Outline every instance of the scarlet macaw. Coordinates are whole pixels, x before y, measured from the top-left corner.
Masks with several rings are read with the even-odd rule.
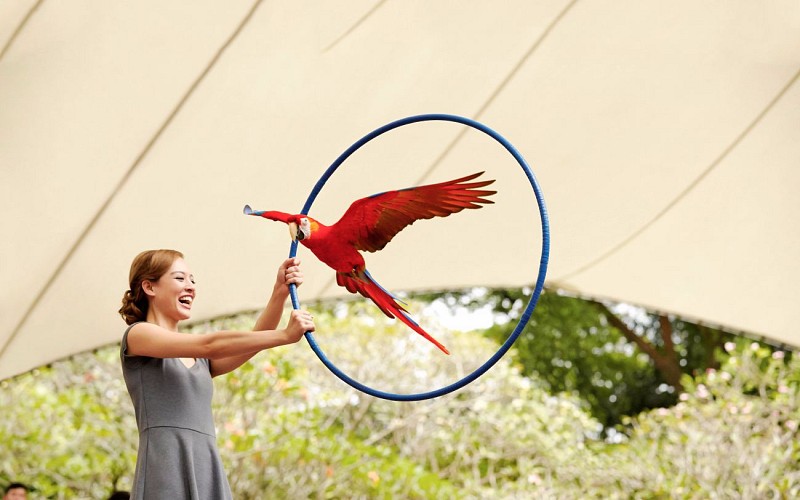
[[[371,300],[390,318],[397,318],[449,355],[448,350],[409,317],[402,301],[393,296],[374,280],[366,268],[364,258],[358,251],[375,252],[382,249],[397,233],[417,220],[444,217],[465,209],[475,209],[494,202],[484,198],[497,192],[479,189],[491,184],[494,180],[469,182],[484,173],[475,174],[446,182],[381,193],[354,201],[338,222],[329,227],[304,214],[292,214],[276,211],[253,211],[248,204],[244,208],[244,214],[258,216],[288,224],[292,240],[298,240],[320,260],[336,271],[337,284],[344,287],[351,293],[358,293]]]

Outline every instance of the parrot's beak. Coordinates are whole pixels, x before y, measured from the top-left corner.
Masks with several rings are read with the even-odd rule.
[[[289,222],[291,223],[288,223],[290,233],[292,241],[296,241],[298,236],[298,227],[297,223],[293,222]]]

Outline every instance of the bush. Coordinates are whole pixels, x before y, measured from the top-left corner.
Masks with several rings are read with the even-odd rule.
[[[798,389],[800,385],[800,362],[780,351],[774,351],[759,344],[741,341],[738,349],[732,342],[725,345],[732,354],[719,371],[710,370],[693,380],[686,376],[684,381],[687,391],[675,407],[650,411],[628,421],[632,428],[631,438],[622,444],[610,446],[594,456],[591,467],[575,472],[575,485],[600,497],[617,498],[796,498],[800,493],[800,446],[796,438],[800,412]]]
[[[727,346],[732,354],[721,369],[683,380],[687,391],[674,408],[653,410],[627,420],[615,444],[601,440],[601,425],[584,411],[585,404],[570,394],[549,394],[538,379],[523,376],[511,352],[484,375],[460,391],[432,400],[402,404],[363,395],[333,376],[303,342],[261,353],[235,372],[215,379],[214,409],[218,444],[236,498],[779,498],[800,496],[800,445],[795,441],[800,417],[800,362],[787,354],[747,342]],[[0,447],[0,486],[16,479],[32,485],[44,498],[103,498],[114,488],[131,488],[137,440],[133,410],[119,369],[118,346],[112,346],[0,383]],[[454,354],[448,358],[403,325],[380,316],[370,305],[359,302],[313,312],[322,332],[315,336],[330,359],[349,375],[376,388],[396,392],[421,392],[451,384],[479,366],[497,349],[497,344],[476,334],[437,333]],[[254,315],[243,315],[197,326],[197,330],[250,327]],[[421,322],[434,328],[430,317]]]
[[[258,498],[262,491],[274,492],[276,497],[375,498],[438,498],[513,497],[540,487],[544,492],[552,487],[553,471],[586,452],[586,441],[599,432],[601,426],[583,412],[578,401],[570,396],[550,396],[537,381],[522,376],[510,356],[506,356],[493,369],[460,391],[434,400],[401,403],[369,397],[347,386],[327,370],[309,348],[295,346],[262,353],[247,367],[218,380],[216,419],[225,429],[220,432],[221,451],[238,498]],[[406,393],[427,391],[453,383],[481,364],[498,348],[496,344],[474,334],[443,334],[446,345],[455,345],[458,353],[448,358],[401,324],[375,315],[369,305],[349,304],[347,315],[322,310],[314,312],[317,324],[326,326],[327,333],[316,336],[329,358],[344,372],[377,389]]]

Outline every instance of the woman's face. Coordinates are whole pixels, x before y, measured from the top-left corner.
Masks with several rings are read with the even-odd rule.
[[[195,297],[195,284],[193,275],[185,262],[182,258],[178,258],[173,263],[170,269],[156,281],[152,284],[153,296],[152,306],[160,313],[173,318],[177,321],[189,319],[193,302]]]

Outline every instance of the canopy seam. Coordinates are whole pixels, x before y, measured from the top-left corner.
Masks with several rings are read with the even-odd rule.
[[[68,264],[78,249],[116,197],[151,150],[182,109],[186,103],[213,68],[226,50],[243,30],[253,16],[263,0],[255,0],[253,4],[245,16],[207,64],[202,72],[195,79],[161,125],[142,150],[112,191],[67,252],[47,281],[31,303],[18,323],[0,348],[0,357],[3,356],[41,301]]]
[[[488,109],[530,58],[559,23],[579,0],[571,0],[550,23],[523,55],[506,76],[498,85],[471,118],[477,121]],[[452,141],[447,145],[443,151],[417,180],[416,185],[421,185],[432,173],[436,168],[460,141],[469,130],[469,127],[463,127]],[[335,278],[331,278],[326,284],[321,287],[319,292],[321,296],[332,287],[335,282]]]
[[[16,40],[34,14],[45,0],[38,0],[28,11],[22,20],[8,39],[0,52],[0,61],[2,61],[4,57]]]
[[[386,0],[381,0],[369,10],[343,33],[327,46],[323,49],[323,53],[327,52],[333,48],[352,33],[377,11],[381,7],[386,3]]]
[[[616,245],[599,256],[582,266],[553,280],[554,284],[568,280],[588,270],[616,253],[636,239],[675,207],[684,199],[714,170],[719,166],[722,162],[756,127],[796,82],[800,76],[800,68],[761,111],[755,117],[711,163],[671,201],[648,221]]]

